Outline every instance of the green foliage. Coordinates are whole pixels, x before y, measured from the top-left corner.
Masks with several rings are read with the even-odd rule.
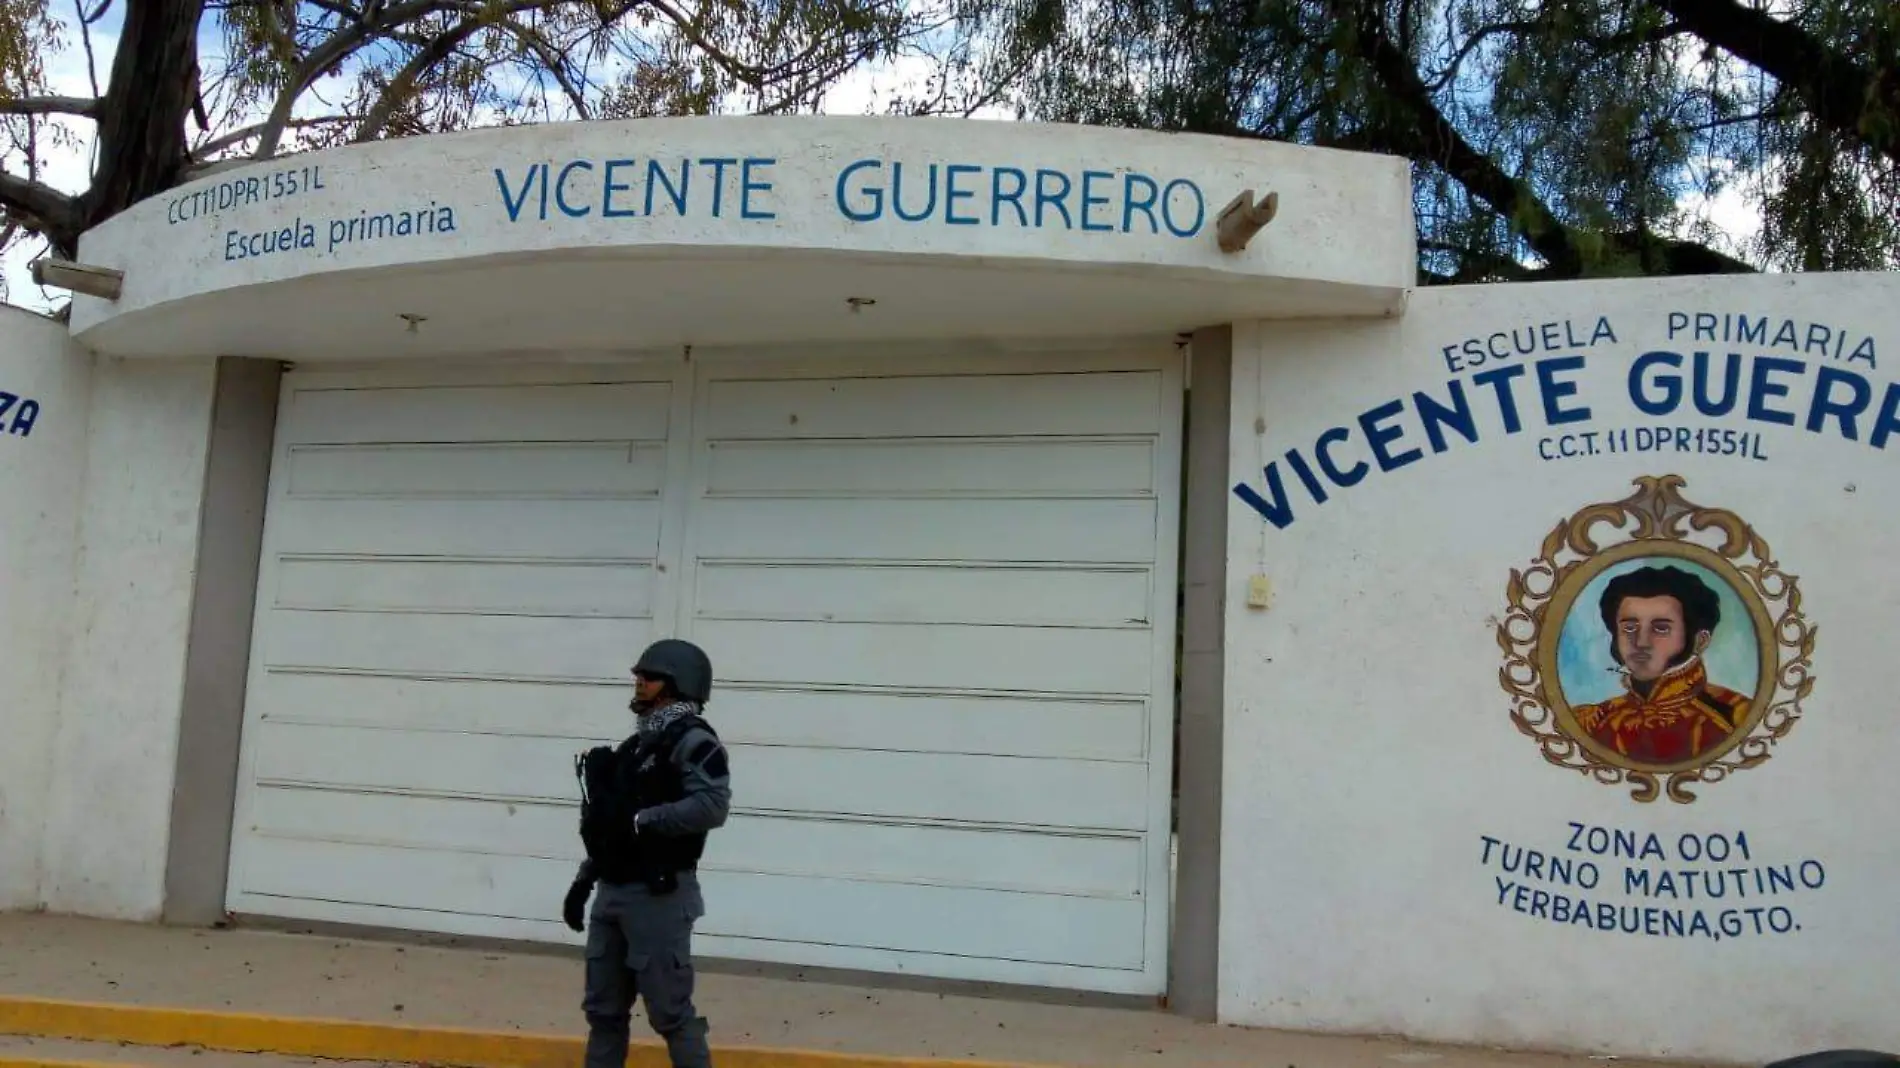
[[[1268,139],[1396,154],[1413,160],[1423,279],[1435,282],[1739,270],[1900,267],[1900,5],[1890,0],[1741,0],[207,0],[211,47],[200,47],[198,93],[151,94],[135,83],[76,105],[47,95],[45,57],[69,45],[42,0],[0,0],[1,243],[24,228],[70,243],[93,219],[89,200],[44,187],[40,160],[74,126],[161,98],[193,135],[187,160],[151,161],[121,152],[100,158],[98,184],[120,190],[113,204],[213,162],[395,136],[556,119],[817,110],[840,79],[862,66],[901,57],[927,59],[931,72],[920,87],[889,96],[892,112],[965,113],[1000,103],[1021,117]],[[1692,204],[1739,193],[1762,215],[1760,235],[1744,245]],[[195,0],[136,0],[150,10],[197,18]]]
[[[47,89],[44,72],[44,58],[65,46],[57,26],[50,18],[44,0],[0,0],[0,98],[15,99],[44,94]]]
[[[1830,65],[1875,80],[1852,130],[1815,118],[1814,85],[1786,85],[1687,29],[1668,0],[998,0],[985,17],[998,49],[1015,57],[1024,70],[1012,99],[1024,117],[1243,136],[1398,154],[1414,160],[1422,272],[1429,281],[1625,275],[1770,267],[1847,269],[1900,267],[1900,207],[1895,168],[1900,155],[1900,7],[1889,0],[1802,0],[1773,7],[1790,34],[1807,34]],[[1740,243],[1709,218],[1684,206],[1741,191],[1765,217],[1757,240]],[[1721,0],[1713,17],[1732,20],[1743,7]]]
[[[333,110],[339,121],[308,125],[298,133],[298,143],[315,146],[356,139],[453,130],[477,125],[573,118],[713,113],[722,110],[784,111],[806,109],[823,90],[859,64],[897,54],[919,30],[921,19],[898,0],[476,0],[441,3],[361,0],[341,4],[232,0],[220,13],[224,61],[215,81],[218,102],[233,116],[269,107],[288,93],[310,94],[313,81],[342,82]],[[375,32],[357,33],[366,21]]]

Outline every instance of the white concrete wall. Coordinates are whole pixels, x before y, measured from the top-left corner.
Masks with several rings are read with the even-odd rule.
[[[1380,287],[1406,286],[1414,276],[1410,185],[1404,160],[1263,141],[1082,126],[857,116],[680,117],[498,128],[359,145],[221,172],[137,204],[84,235],[84,259],[127,269],[124,293],[112,302],[76,294],[72,327],[81,338],[100,323],[171,302],[272,282],[350,270],[576,250],[655,255],[674,268],[722,251],[747,257],[814,249],[893,262],[927,254],[999,269],[1010,264],[1188,270],[1196,280],[1282,277]],[[1212,234],[1227,199],[1248,188],[1282,197],[1270,235],[1239,256],[1222,253]],[[667,297],[693,303],[689,289]]]
[[[72,590],[76,516],[85,469],[90,356],[70,344],[63,325],[16,308],[0,307],[0,558],[0,702],[0,909],[28,909],[40,904],[41,862],[50,762],[58,710],[61,654]]]
[[[1875,446],[1881,418],[1900,425],[1900,278],[1891,274],[1642,281],[1420,291],[1402,322],[1243,328],[1236,334],[1232,477],[1268,499],[1264,466],[1275,461],[1294,516],[1282,529],[1237,497],[1230,520],[1220,1014],[1232,1023],[1410,1035],[1428,1039],[1755,1062],[1828,1046],[1900,1047],[1896,994],[1900,723],[1893,700],[1900,575],[1889,555],[1900,514],[1899,436]],[[1636,800],[1632,785],[1574,770],[1590,750],[1546,725],[1539,707],[1606,697],[1615,686],[1595,589],[1584,589],[1552,693],[1536,685],[1527,704],[1506,693],[1506,674],[1528,683],[1527,665],[1506,666],[1534,621],[1510,618],[1512,572],[1529,569],[1561,522],[1592,503],[1624,500],[1644,476],[1680,475],[1690,503],[1733,510],[1798,586],[1800,601],[1768,655],[1799,658],[1802,624],[1813,629],[1810,691],[1778,743],[1760,741],[1784,715],[1772,712],[1745,744],[1768,759],[1689,789],[1695,800]],[[1687,372],[1697,350],[1742,354],[1742,403],[1728,416],[1700,416],[1688,398],[1669,415],[1645,415],[1631,398],[1631,370],[1652,349],[1683,353]],[[1744,598],[1730,597],[1705,661],[1719,684],[1756,691]],[[1440,451],[1424,430],[1414,392],[1446,404],[1461,381],[1480,440],[1449,431]],[[1655,840],[1661,857],[1596,856],[1581,826]],[[1476,364],[1462,346],[1515,329],[1539,351]],[[1509,373],[1522,429],[1507,434],[1490,371]],[[1821,382],[1823,402],[1864,403],[1849,435],[1833,416],[1810,422]],[[1369,447],[1362,414],[1396,432],[1384,470]],[[1298,448],[1330,499],[1316,505],[1284,453]],[[1337,426],[1328,447],[1349,488],[1330,481],[1314,459],[1316,441]],[[1731,859],[1718,865],[1684,844],[1722,835]],[[1637,374],[1637,398],[1668,399],[1654,365]],[[1668,451],[1609,452],[1610,444],[1639,444],[1670,426]],[[1799,669],[1767,683],[1777,703],[1800,696]],[[1792,891],[1762,894],[1757,868],[1792,877]],[[1249,607],[1249,578],[1270,578],[1271,606]],[[1723,341],[1726,314],[1766,336]],[[1716,453],[1675,451],[1700,429]],[[1607,522],[1592,529],[1601,548],[1627,536]],[[1587,407],[1591,415],[1552,428],[1547,396],[1557,415]],[[1531,576],[1527,604],[1551,593],[1549,579]],[[1553,876],[1550,856],[1570,864],[1572,886]],[[1559,567],[1581,557],[1553,541]],[[1650,890],[1626,883],[1631,868],[1651,879]],[[1520,849],[1543,853],[1532,874]],[[1715,331],[1695,339],[1698,312]],[[1727,890],[1710,901],[1705,877]]]
[[[48,809],[43,895],[51,911],[140,920],[156,919],[162,904],[186,650],[216,365],[206,361],[99,362],[94,378],[73,613]]]

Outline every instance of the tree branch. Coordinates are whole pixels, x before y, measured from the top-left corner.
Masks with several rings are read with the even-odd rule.
[[[510,22],[505,27],[536,54],[547,70],[568,97],[579,120],[586,121],[593,117],[584,89],[574,82],[565,63],[545,38],[534,28]]]
[[[1900,80],[1891,69],[1875,75],[1801,27],[1729,0],[1654,0],[1694,34],[1768,74],[1800,96],[1817,120],[1835,131],[1860,142],[1893,161],[1900,162],[1900,96]],[[1885,115],[1871,115],[1880,108]]]
[[[95,14],[89,16],[85,8],[85,0],[74,0],[76,13],[79,17],[81,38],[87,62],[87,69],[90,87],[95,98],[101,95],[98,79],[96,55],[91,33],[91,25],[98,18],[102,18],[111,0],[105,0]]]
[[[436,12],[456,9],[462,5],[453,0],[413,0],[409,3],[381,8],[374,17],[345,25],[306,56],[291,75],[263,126],[253,158],[268,159],[276,153],[297,101],[308,87],[326,71],[391,28]]]
[[[1501,280],[1506,281],[1519,281],[1534,280],[1543,273],[1543,269],[1528,267],[1501,254],[1481,252],[1449,242],[1429,240],[1419,240],[1418,247],[1421,252],[1441,253],[1455,258],[1458,267],[1451,275],[1440,275],[1435,272],[1424,272],[1433,275],[1434,281],[1446,283],[1477,283]]]
[[[1757,269],[1751,265],[1704,245],[1660,236],[1646,229],[1606,234],[1606,238],[1611,247],[1626,255],[1637,258],[1647,275],[1689,275],[1757,273]]]
[[[1330,0],[1336,16],[1354,21],[1359,48],[1381,83],[1412,121],[1408,129],[1391,131],[1401,140],[1409,141],[1407,155],[1433,161],[1506,220],[1552,268],[1568,278],[1582,274],[1583,258],[1566,228],[1539,198],[1466,140],[1440,111],[1410,58],[1390,38],[1376,4],[1357,5],[1350,0]]]
[[[1492,37],[1503,34],[1531,33],[1539,28],[1535,21],[1509,21],[1484,26],[1472,33],[1452,57],[1439,77],[1432,82],[1429,88],[1434,92],[1443,88],[1456,78],[1463,64],[1475,49]]]
[[[818,45],[814,42],[803,55],[771,69],[761,68],[745,63],[691,29],[691,20],[668,0],[646,0],[648,5],[662,14],[688,41],[692,46],[702,51],[730,73],[754,86],[759,86],[772,79],[777,72],[811,55]]]
[[[0,99],[0,114],[23,116],[28,115],[69,115],[87,118],[96,118],[101,101],[97,99],[59,96],[41,96],[10,99]]]
[[[1587,275],[1604,256],[1586,256],[1581,240],[1586,236],[1564,224],[1526,184],[1504,171],[1497,162],[1467,141],[1437,107],[1411,59],[1391,39],[1376,5],[1370,3],[1356,13],[1341,13],[1357,19],[1357,37],[1360,49],[1386,91],[1413,120],[1412,127],[1389,131],[1411,158],[1430,161],[1491,207],[1545,262],[1545,268],[1527,272],[1517,277],[1577,278]],[[1600,246],[1615,256],[1638,261],[1648,274],[1752,273],[1753,267],[1702,245],[1663,237],[1642,228],[1629,232],[1595,234]],[[1497,271],[1509,277],[1521,269],[1495,262],[1461,266],[1459,276],[1470,266]],[[1335,12],[1352,4],[1354,0],[1331,0]]]
[[[260,135],[266,129],[267,123],[257,123],[219,136],[194,149],[192,154],[194,163],[200,163],[210,156],[235,146]],[[339,115],[291,119],[286,125],[286,129],[301,129],[333,124],[353,123],[362,121],[362,116],[343,114]]]
[[[464,42],[489,24],[478,18],[466,16],[452,28],[434,37],[401,68],[366,114],[363,122],[352,139],[353,143],[364,143],[377,139],[399,107],[414,95],[417,83],[428,70],[449,57]]]
[[[62,254],[70,255],[75,249],[61,246],[58,239],[64,234],[70,234],[76,239],[79,214],[79,200],[42,183],[0,171],[0,207],[28,228],[46,235]]]

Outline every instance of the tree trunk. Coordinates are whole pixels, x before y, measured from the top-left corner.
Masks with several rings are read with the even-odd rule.
[[[129,0],[108,88],[99,111],[98,162],[95,181],[81,201],[80,229],[89,228],[176,183],[189,157],[185,122],[198,88],[197,35],[204,0]]]

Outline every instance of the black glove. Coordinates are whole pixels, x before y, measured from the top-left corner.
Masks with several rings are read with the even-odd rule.
[[[576,879],[568,891],[564,902],[563,917],[567,926],[578,933],[585,930],[585,908],[593,887],[591,879]]]

